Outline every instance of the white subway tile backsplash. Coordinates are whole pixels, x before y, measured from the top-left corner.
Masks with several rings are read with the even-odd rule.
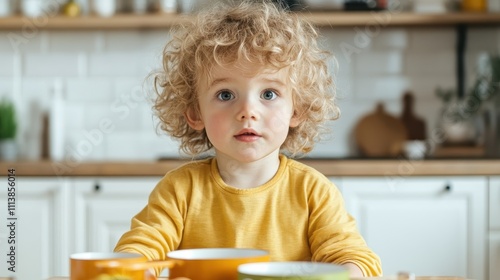
[[[399,50],[407,48],[409,43],[408,34],[405,29],[399,28],[388,28],[382,30],[378,36],[373,37],[373,50],[381,50],[394,49]]]
[[[101,33],[90,31],[54,31],[49,33],[49,51],[54,53],[61,52],[92,52],[97,50],[99,37]]]
[[[148,159],[155,160],[160,158],[173,157],[186,156],[179,151],[179,143],[166,135],[158,135],[153,131],[147,131],[143,131],[139,137],[139,142],[141,148],[137,149],[142,151],[140,156],[144,159]]]
[[[135,76],[144,77],[151,71],[158,68],[161,62],[152,54],[147,52],[130,52],[116,51],[118,52],[94,53],[89,54],[89,62],[88,66],[89,76],[94,77],[101,77],[103,76],[108,77]]]
[[[88,66],[89,76],[94,77],[102,77],[133,76],[136,74],[137,62],[137,55],[132,55],[129,53],[123,52],[118,53],[93,53],[89,54]]]
[[[496,42],[499,40],[499,36],[498,32],[499,28],[493,27],[486,28],[486,27],[479,28],[477,27],[470,27],[467,31],[467,38],[466,49],[468,52],[471,51],[498,52],[498,45],[492,44],[492,42]]]
[[[126,96],[133,101],[137,103],[144,102],[151,94],[151,88],[153,81],[150,79],[146,79],[146,76],[139,76],[127,77],[121,77],[114,79],[113,84],[113,95],[115,99],[121,96]]]
[[[335,56],[329,61],[328,62],[328,66],[334,75],[349,75],[353,73],[354,60],[349,61],[343,56]]]
[[[108,135],[105,140],[107,148],[105,154],[107,158],[118,160],[132,160],[136,159],[143,160],[155,160],[161,157],[179,157],[178,148],[178,144],[166,137],[160,137],[150,131],[132,131],[130,132],[119,132]]]
[[[432,52],[439,51],[453,52],[455,50],[456,42],[456,35],[454,27],[437,27],[433,28],[429,27],[430,28],[408,29],[409,35],[409,50],[412,51],[423,52],[431,54]]]
[[[68,102],[91,102],[89,101],[97,102],[110,103],[113,99],[113,83],[112,79],[106,78],[71,78],[67,80],[66,95]]]
[[[436,97],[435,93],[437,88],[448,89],[452,89],[456,88],[456,80],[454,75],[446,75],[426,76],[428,75],[420,76],[416,75],[409,78],[408,90],[414,93],[416,97],[416,99],[420,99],[428,101],[435,101]]]
[[[353,86],[353,90],[356,100],[369,100],[373,101],[384,100],[392,100],[397,99],[407,90],[409,86],[409,82],[408,78],[400,75],[369,75],[371,76],[357,77],[354,85]]]
[[[105,122],[106,124],[108,121],[113,128],[113,131],[116,131],[116,122],[121,119],[112,111],[112,107],[111,103],[107,102],[88,102],[84,103],[80,103],[80,107],[87,108],[84,112],[84,123],[83,128],[88,129],[99,129],[101,125]]]
[[[456,73],[456,56],[454,51],[450,50],[433,50],[435,51],[423,52],[410,52],[406,54],[404,74],[411,76],[414,75],[448,75]]]
[[[341,43],[349,43],[353,44],[355,35],[351,28],[323,28],[319,30],[320,37],[319,40],[320,46],[325,48],[329,50],[336,50]]]
[[[12,77],[14,74],[15,66],[14,68],[15,59],[14,55],[10,54],[6,54],[0,53],[0,77]]]
[[[52,97],[51,90],[55,79],[61,79],[64,85],[66,116],[65,129],[66,155],[74,160],[154,160],[160,157],[179,157],[178,142],[170,138],[157,128],[158,121],[152,112],[150,98],[154,97],[151,79],[147,79],[149,74],[161,66],[161,52],[169,37],[168,30],[94,31],[47,31],[25,29],[18,31],[0,31],[0,96],[11,96],[21,107],[19,113],[22,120],[19,144],[23,146],[23,156],[28,159],[36,159],[40,152],[40,139],[41,115],[49,108]],[[340,119],[331,123],[332,133],[308,156],[323,157],[338,157],[354,155],[352,131],[361,117],[373,111],[377,102],[385,103],[387,112],[399,116],[401,109],[401,95],[408,90],[414,92],[416,99],[415,112],[428,122],[428,131],[435,128],[441,104],[434,94],[436,87],[456,88],[455,52],[456,36],[454,27],[432,28],[404,28],[384,27],[382,22],[378,27],[320,28],[320,45],[332,52],[337,61],[328,61],[328,66],[334,75],[337,88],[337,101],[342,113]],[[468,35],[466,59],[467,85],[471,84],[474,78],[477,59],[483,52],[498,51],[500,44],[500,28],[481,28],[470,27]],[[17,51],[13,48],[11,38],[17,38]]]
[[[359,54],[371,51],[373,38],[362,32],[362,29],[356,28],[335,28],[333,29],[321,29],[322,41],[321,45],[331,51],[336,58],[350,63],[354,57]]]
[[[65,105],[66,110],[65,111],[66,113],[65,118],[65,129],[69,131],[70,130],[76,128],[84,128],[85,126],[85,116],[86,116],[85,112],[89,110],[89,107],[85,106],[86,105],[80,102],[67,102]]]
[[[0,77],[0,98],[5,97],[11,98],[13,94],[13,87],[14,87],[13,83],[12,78],[2,77]]]
[[[111,119],[113,120],[117,131],[137,131],[143,128],[142,126],[143,116],[145,114],[149,114],[149,112],[146,112],[142,106],[140,108],[139,106],[134,108],[130,107],[128,113],[121,116],[113,115]]]
[[[21,30],[5,31],[0,31],[0,52],[5,53],[32,52],[38,52],[42,51],[44,45],[46,40],[40,31],[25,29]]]
[[[352,75],[340,75],[335,78],[336,93],[336,97],[339,98],[352,98],[353,94],[352,93],[352,89],[353,79],[351,79]]]
[[[65,53],[38,53],[40,54],[32,53],[25,54],[23,63],[24,67],[24,75],[30,77],[75,77],[79,75],[79,60],[77,54]]]
[[[354,67],[354,71],[358,74],[362,75],[381,74],[398,74],[402,72],[403,68],[403,58],[402,53],[396,51],[388,52],[377,52],[373,51],[369,53],[362,53],[356,56],[353,61]]]
[[[52,99],[51,90],[54,80],[49,78],[33,77],[24,77],[22,80],[21,91],[21,95],[26,102],[30,101],[34,101],[38,103],[42,108],[47,109],[49,108],[50,102]]]
[[[109,31],[105,33],[104,41],[105,51],[114,51],[112,52],[121,51],[142,51],[154,54],[160,54],[170,37],[168,32],[154,31]]]
[[[74,129],[67,131],[66,135],[65,148],[65,158],[71,161],[76,163],[87,160],[102,160],[106,159],[106,152],[107,148],[105,139],[108,137],[108,134],[98,129],[84,129],[80,128],[78,129]]]

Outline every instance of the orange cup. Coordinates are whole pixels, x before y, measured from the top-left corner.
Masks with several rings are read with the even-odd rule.
[[[200,249],[188,249],[172,251],[167,254],[167,260],[152,261],[148,261],[144,258],[135,254],[123,253],[111,253],[107,254],[99,253],[88,253],[76,254],[71,256],[71,280],[106,280],[108,276],[119,276],[125,279],[142,280],[151,280],[155,279],[153,269],[169,267],[169,279],[182,278],[187,278],[193,280],[238,280],[238,266],[245,263],[264,262],[270,262],[270,257],[267,251],[255,249],[223,248],[202,248]]]
[[[127,278],[141,280],[146,280],[148,271],[142,270],[138,270],[124,269],[123,267],[139,263],[147,262],[147,259],[142,255],[130,253],[104,253],[86,252],[84,253],[71,254],[70,259],[70,280],[102,280],[106,279],[106,276],[122,276],[123,278]],[[112,262],[118,265],[108,267],[97,265],[104,262]]]

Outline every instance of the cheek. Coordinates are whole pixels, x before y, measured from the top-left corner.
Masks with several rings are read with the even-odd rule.
[[[278,134],[287,133],[289,129],[292,112],[287,108],[281,107],[281,108],[271,111],[270,115],[268,119],[268,126],[273,129],[274,132]]]
[[[212,134],[214,131],[213,135],[220,131],[227,131],[227,127],[229,126],[229,118],[228,113],[223,110],[222,111],[215,113],[211,113],[207,115],[204,121],[206,127],[207,133]]]

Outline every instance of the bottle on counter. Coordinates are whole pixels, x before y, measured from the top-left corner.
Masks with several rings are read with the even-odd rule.
[[[62,161],[64,158],[64,147],[65,143],[64,139],[65,115],[65,105],[64,98],[63,83],[61,79],[56,79],[53,86],[52,91],[52,96],[51,107],[49,113],[49,149],[50,159],[54,161]]]

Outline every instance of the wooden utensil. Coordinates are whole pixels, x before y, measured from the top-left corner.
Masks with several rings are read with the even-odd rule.
[[[355,137],[357,145],[360,151],[364,156],[373,157],[395,157],[402,154],[404,142],[407,140],[407,132],[405,127],[401,120],[385,112],[383,104],[378,103],[375,112],[369,114],[362,118],[357,124],[355,128]]]
[[[406,128],[408,135],[408,140],[426,140],[426,122],[414,114],[414,106],[415,100],[414,95],[410,92],[406,92],[403,96],[403,111],[400,119],[403,123]]]

